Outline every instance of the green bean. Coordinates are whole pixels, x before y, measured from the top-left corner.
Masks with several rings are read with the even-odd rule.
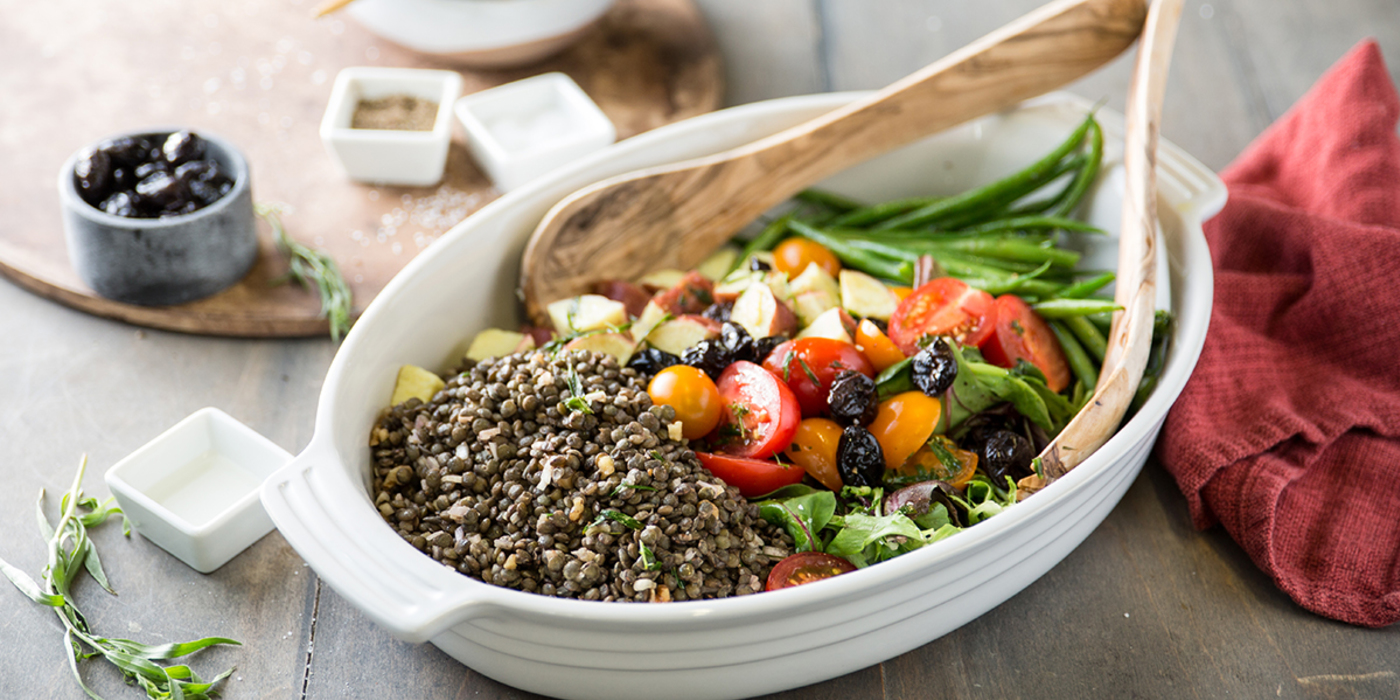
[[[822,245],[832,252],[845,265],[880,278],[908,284],[912,278],[913,262],[918,255],[876,244],[867,244],[866,249],[797,220],[788,220],[787,225],[790,230],[799,235]]]
[[[1107,341],[1105,337],[1093,323],[1083,316],[1074,316],[1058,321],[1074,334],[1086,350],[1100,362],[1106,357]]]
[[[1171,334],[1174,318],[1170,312],[1158,310],[1155,315],[1149,355],[1142,379],[1129,408],[1130,412],[1135,413],[1150,397],[1160,378],[1160,374],[1164,367],[1171,340]]]
[[[1066,140],[1041,159],[1021,171],[995,182],[940,201],[906,214],[887,220],[876,227],[885,229],[916,226],[946,219],[969,212],[992,203],[997,203],[1004,206],[1031,192],[1062,174],[1061,163],[1082,144],[1085,136],[1094,120],[1091,114]]]
[[[1103,230],[1088,223],[1057,216],[1020,216],[1006,219],[995,220],[983,224],[948,232],[950,233],[978,235],[1011,231],[1023,231],[1047,229],[1072,231],[1099,234],[1106,234]]]
[[[1111,334],[1113,313],[1101,313],[1088,315],[1085,317],[1097,327],[1100,331],[1106,335]]]
[[[1036,279],[1041,275],[1051,269],[1051,264],[1048,261],[1032,272],[1022,275],[1014,275],[1009,278],[986,279],[980,278],[963,278],[968,285],[985,291],[995,296],[1011,293],[1019,293],[1032,296],[1041,297],[1047,296],[1058,290],[1061,286]]]
[[[1022,242],[1008,239],[969,239],[971,240],[942,242],[927,247],[936,255],[938,250],[946,250],[1017,262],[1032,263],[1038,265],[1046,262],[1063,267],[1071,268],[1078,264],[1081,255],[1074,251]]]
[[[1103,132],[1095,120],[1091,120],[1091,125],[1089,133],[1089,144],[1088,161],[1071,182],[1066,191],[1066,198],[1052,212],[1055,216],[1066,217],[1073,213],[1078,207],[1089,187],[1097,179],[1102,160],[1103,148]]]
[[[817,205],[843,213],[864,208],[862,204],[848,198],[823,190],[809,188],[798,193],[795,198],[801,201]]]
[[[1069,196],[1073,184],[1078,175],[1087,166],[1089,161],[1086,154],[1078,154],[1063,165],[1055,177],[1051,178],[1047,182],[1051,182],[1061,176],[1070,172],[1075,172],[1074,176],[1052,196],[1023,204],[1007,211],[1006,216],[1038,215],[1054,209]]]
[[[1083,298],[1098,291],[1116,279],[1115,272],[1106,272],[1094,277],[1077,283],[1063,290],[1060,294],[1060,298]]]
[[[769,223],[757,236],[746,243],[740,254],[727,272],[732,272],[742,266],[747,265],[750,258],[756,253],[770,250],[775,247],[788,232],[788,222],[794,219],[794,213],[788,213]]]
[[[1086,385],[1091,388],[1098,383],[1098,370],[1072,332],[1059,321],[1051,321],[1050,326],[1059,342],[1072,371]]]
[[[1123,308],[1113,302],[1095,299],[1065,299],[1061,298],[1041,302],[1031,305],[1033,309],[1042,316],[1048,319],[1062,319],[1074,316],[1081,316],[1119,310]]]
[[[944,198],[938,197],[916,197],[889,201],[849,211],[831,222],[832,226],[851,227],[859,227],[872,225],[893,217],[931,204]]]
[[[1042,177],[1018,190],[1010,192],[1001,197],[990,199],[961,213],[957,213],[933,222],[939,229],[956,230],[996,220],[1027,214],[1038,214],[1044,212],[1032,211],[1013,211],[1008,209],[1013,203],[1070,172],[1077,170],[1081,161],[1076,157],[1062,162]]]

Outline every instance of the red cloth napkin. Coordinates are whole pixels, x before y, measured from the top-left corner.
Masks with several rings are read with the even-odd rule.
[[[1231,193],[1227,207],[1205,227],[1215,269],[1215,293],[1210,329],[1196,371],[1167,418],[1157,454],[1185,493],[1197,528],[1220,523],[1284,592],[1309,611],[1354,624],[1380,628],[1400,619],[1400,141],[1396,132],[1400,102],[1377,45],[1368,40],[1352,50],[1289,112],[1257,139],[1222,175]]]

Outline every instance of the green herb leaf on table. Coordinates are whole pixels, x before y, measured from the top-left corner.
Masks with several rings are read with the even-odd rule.
[[[306,246],[292,239],[281,222],[280,215],[285,206],[276,204],[255,204],[255,212],[266,220],[272,228],[278,250],[287,257],[289,268],[287,275],[274,281],[273,285],[282,284],[291,281],[304,288],[314,285],[319,293],[321,301],[320,317],[328,319],[331,338],[337,342],[350,330],[353,304],[352,293],[336,263],[327,253]]]
[[[232,667],[206,683],[186,665],[161,666],[152,661],[181,657],[214,645],[239,645],[238,641],[220,637],[211,637],[190,642],[149,646],[131,640],[103,638],[93,633],[85,617],[75,605],[69,593],[84,570],[110,593],[115,594],[107,580],[94,544],[87,536],[87,527],[105,522],[111,515],[123,515],[124,533],[129,535],[129,524],[119,507],[81,496],[81,484],[87,462],[84,456],[70,491],[60,499],[61,518],[56,525],[51,525],[43,513],[43,490],[39,495],[37,514],[39,529],[48,547],[48,564],[42,574],[42,587],[25,573],[0,559],[0,570],[21,592],[36,602],[53,608],[64,628],[64,645],[71,669],[80,688],[91,698],[102,700],[83,680],[79,663],[99,656],[116,666],[130,684],[139,685],[152,700],[207,700],[217,693],[217,686],[232,674]]]

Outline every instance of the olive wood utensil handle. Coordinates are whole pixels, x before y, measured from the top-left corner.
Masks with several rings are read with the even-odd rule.
[[[1055,0],[874,94],[814,120],[744,146],[709,157],[631,173],[601,181],[562,200],[544,218],[529,241],[522,262],[521,285],[527,313],[535,323],[545,323],[544,304],[580,293],[602,277],[630,280],[660,268],[691,268],[748,222],[810,184],[854,164],[968,120],[1011,106],[1075,80],[1116,57],[1137,38],[1146,14],[1145,0]]]
[[[1157,260],[1159,251],[1156,168],[1161,112],[1169,67],[1183,0],[1155,0],[1149,11],[1128,96],[1124,156],[1125,180],[1115,301],[1123,309],[1115,312],[1105,359],[1095,391],[1087,405],[1040,455],[1042,479],[1036,475],[1024,480],[1029,493],[1071,470],[1106,442],[1116,431],[1140,382],[1149,353],[1155,312]]]

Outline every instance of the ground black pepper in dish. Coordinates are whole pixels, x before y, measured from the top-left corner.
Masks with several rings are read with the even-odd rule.
[[[445,388],[426,404],[413,399],[383,412],[372,431],[373,492],[380,515],[408,541],[440,562],[488,583],[546,595],[604,601],[660,601],[726,597],[762,591],[770,566],[792,552],[790,536],[762,520],[753,505],[702,467],[681,436],[671,407],[653,406],[645,390],[647,376],[630,367],[620,368],[612,356],[582,351],[535,351],[482,361],[449,380]],[[575,375],[584,395],[575,398],[568,388]]]

